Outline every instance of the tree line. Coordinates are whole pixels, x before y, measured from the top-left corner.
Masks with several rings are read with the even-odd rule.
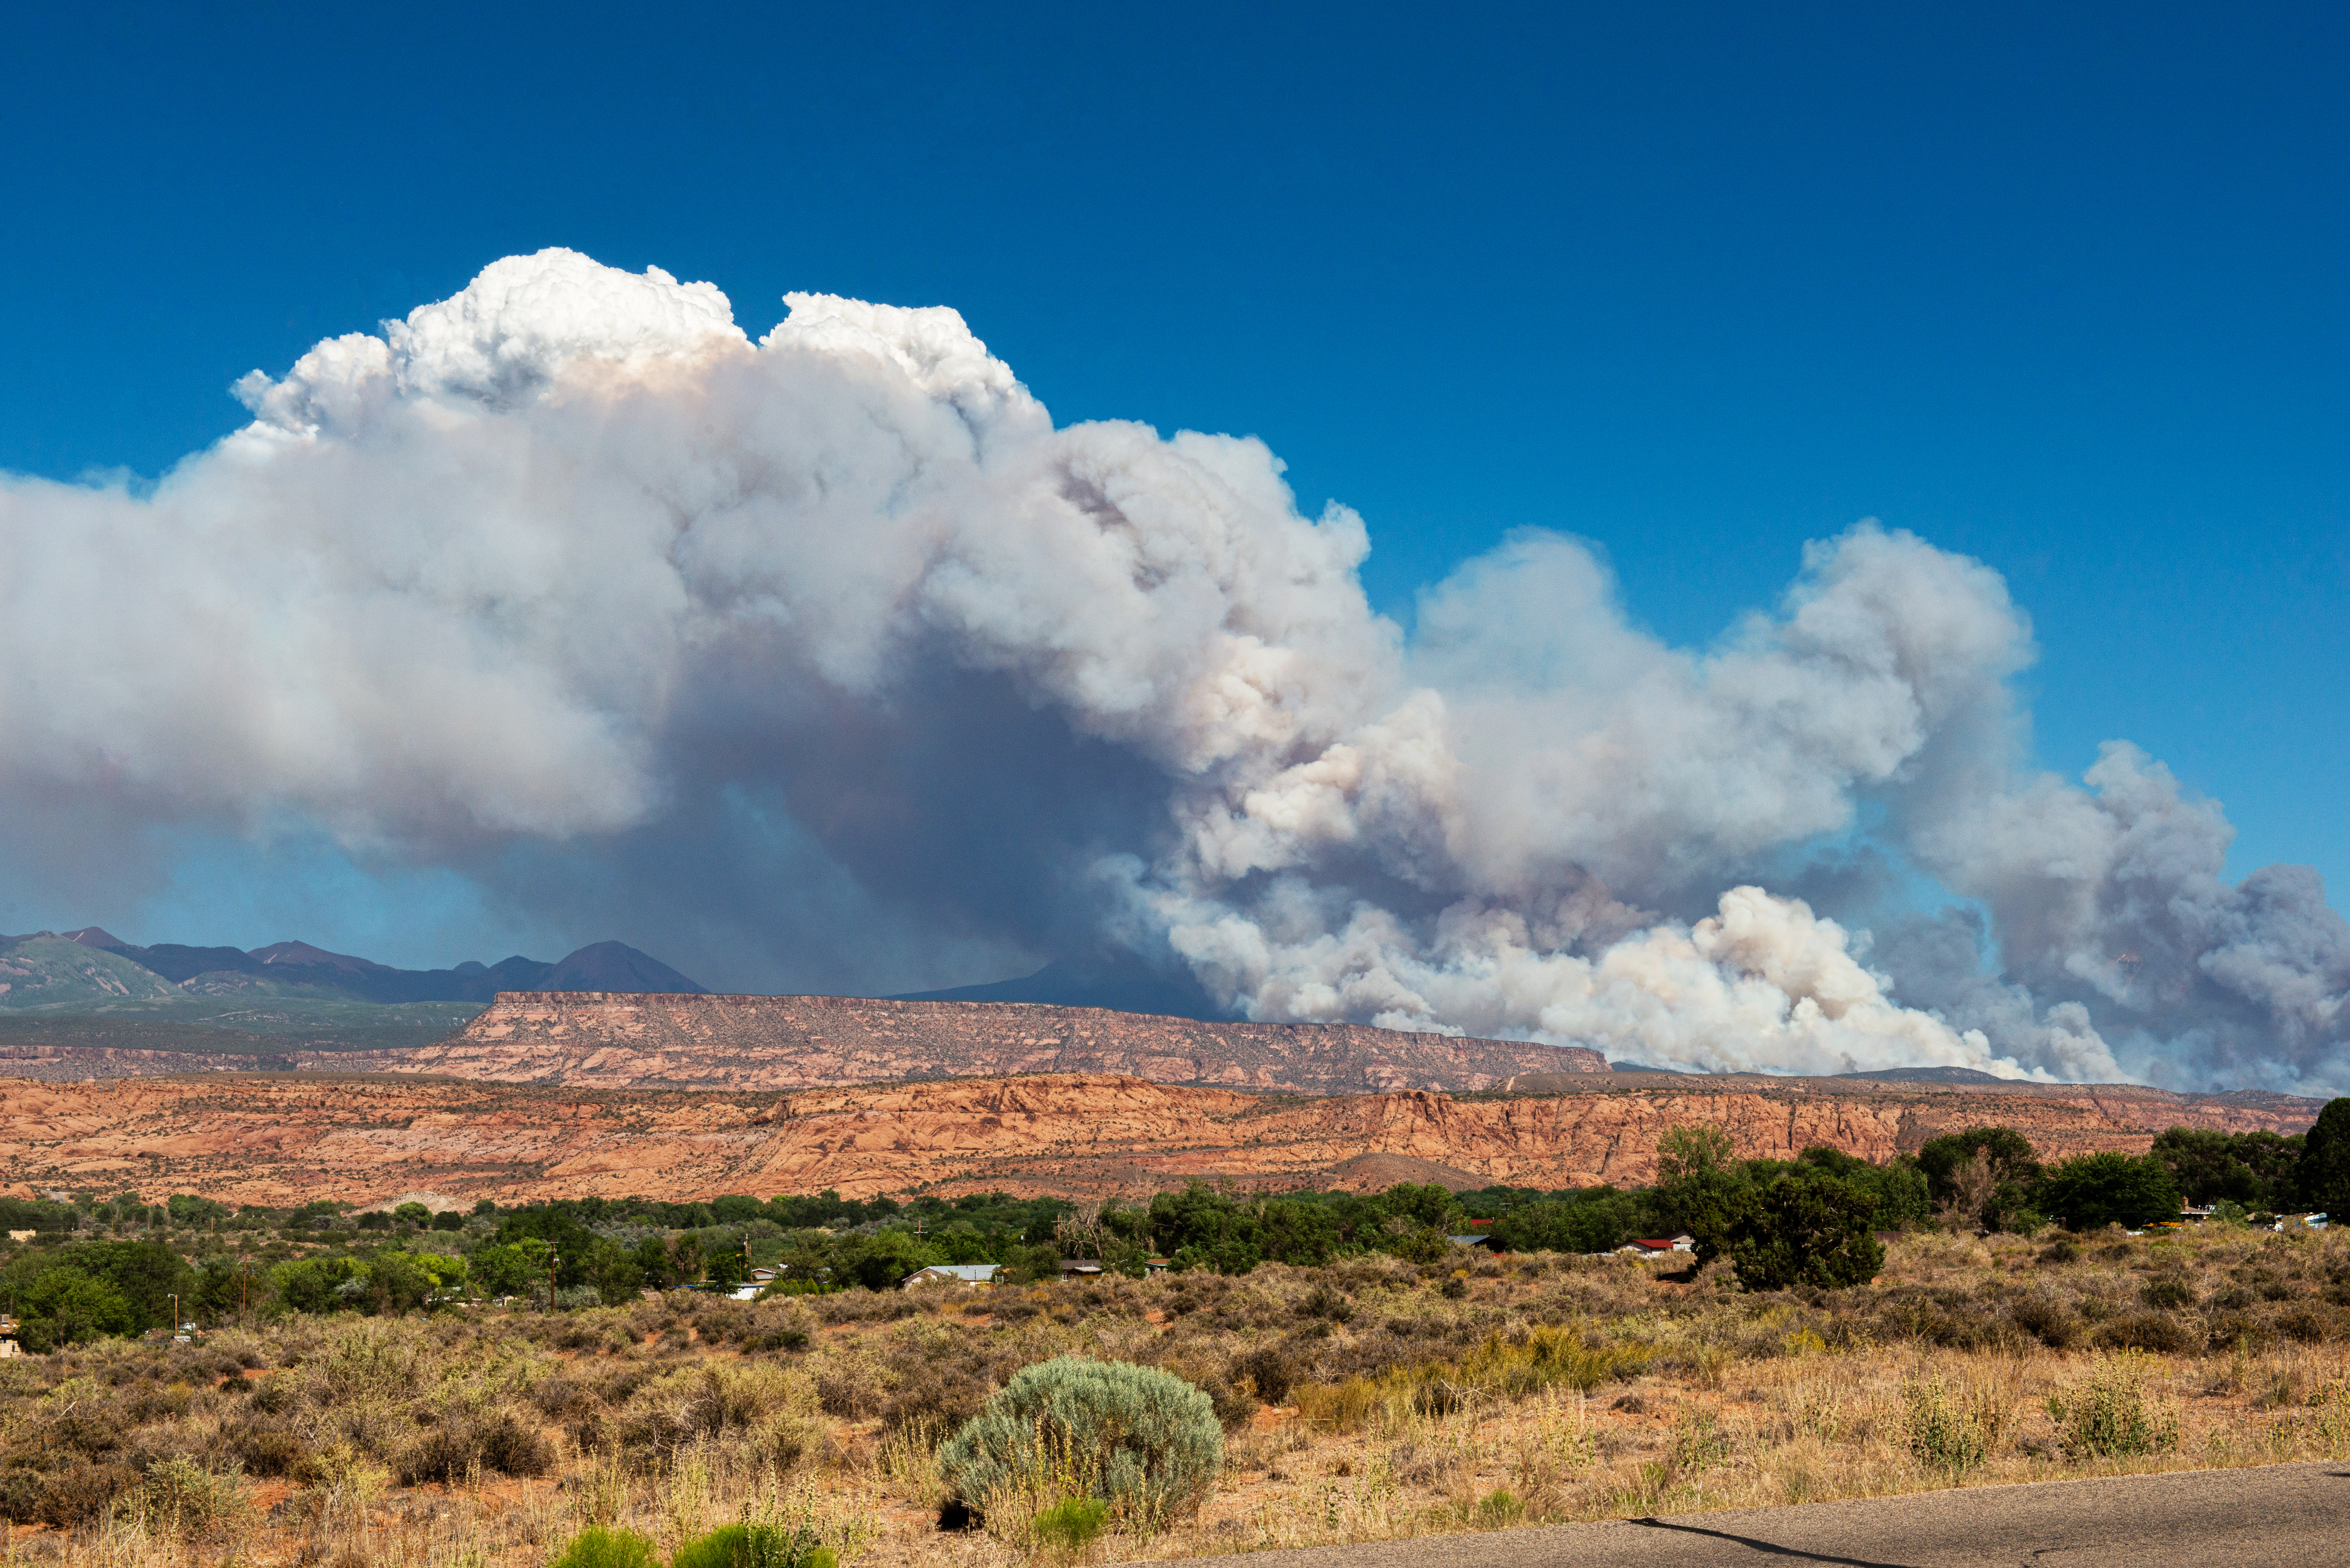
[[[1690,1235],[1699,1265],[1726,1258],[1749,1289],[1848,1285],[1872,1279],[1883,1262],[1878,1232],[1933,1226],[1989,1231],[2134,1229],[2177,1219],[2183,1200],[2238,1220],[2292,1210],[2350,1210],[2350,1098],[2330,1102],[2306,1136],[2170,1128],[2142,1157],[2106,1152],[2043,1164],[2021,1133],[2001,1127],[1969,1127],[1878,1166],[1829,1147],[1807,1148],[1793,1160],[1738,1159],[1720,1128],[1682,1126],[1662,1134],[1651,1186],[1550,1190],[1503,1186],[1456,1193],[1436,1185],[1399,1184],[1378,1193],[1232,1191],[1200,1182],[1132,1204],[985,1194],[908,1199],[731,1195],[695,1202],[589,1198],[435,1214],[419,1203],[365,1214],[328,1199],[277,1210],[178,1194],[151,1205],[132,1192],[61,1201],[0,1199],[0,1223],[37,1234],[0,1265],[0,1295],[27,1350],[162,1328],[180,1317],[207,1324],[272,1314],[404,1313],[454,1302],[518,1299],[551,1307],[621,1302],[646,1289],[733,1289],[756,1262],[775,1268],[774,1291],[889,1290],[931,1264],[994,1262],[1013,1284],[1054,1277],[1066,1257],[1139,1277],[1153,1265],[1239,1275],[1269,1262],[1309,1267],[1373,1251],[1438,1265],[1469,1232],[1509,1251],[1607,1252],[1635,1239]]]

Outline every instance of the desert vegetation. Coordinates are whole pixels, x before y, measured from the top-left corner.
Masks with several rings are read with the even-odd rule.
[[[2350,1245],[2328,1235],[2210,1225],[2180,1236],[1908,1234],[1887,1244],[1883,1271],[1862,1286],[1747,1291],[1728,1259],[1690,1270],[1628,1259],[1461,1251],[1424,1262],[1372,1253],[1326,1265],[971,1289],[854,1290],[746,1303],[680,1290],[618,1307],[287,1316],[181,1343],[102,1339],[0,1364],[0,1499],[19,1562],[684,1563],[714,1531],[750,1531],[775,1561],[1011,1563],[1033,1557],[1146,1558],[2126,1470],[2350,1457]]]
[[[2044,1171],[1996,1135],[1858,1168],[1831,1152],[1744,1163],[1702,1134],[1671,1140],[1658,1187],[1633,1194],[1451,1194],[1404,1187],[1370,1198],[1161,1193],[1149,1204],[834,1205],[833,1225],[786,1227],[758,1199],[651,1210],[267,1217],[273,1290],[194,1308],[207,1327],[178,1342],[50,1312],[47,1351],[0,1361],[0,1511],[14,1562],[567,1566],[1009,1564],[1166,1557],[2143,1469],[2350,1458],[2350,1241],[2241,1217],[2131,1235],[2119,1221],[2053,1223],[2043,1198],[2242,1180],[2266,1146],[2197,1146],[2205,1175],[2149,1160]],[[363,1282],[410,1259],[656,1240],[665,1268],[725,1223],[808,1275],[754,1299],[635,1284],[616,1301],[592,1282],[502,1303],[471,1288],[398,1294],[367,1285],[307,1304],[276,1273],[341,1259]],[[149,1292],[199,1278],[194,1238],[240,1234],[192,1205],[71,1205],[74,1228],[20,1249],[0,1275],[5,1289],[106,1288],[136,1318]],[[1008,1283],[873,1288],[823,1262],[890,1249],[998,1250],[1018,1257],[1149,1245],[1179,1262],[1170,1272],[1007,1271]],[[1523,1241],[1617,1208],[1703,1234],[1699,1251],[1650,1260],[1529,1244],[1498,1254],[1449,1241],[1482,1206]],[[2264,1181],[2310,1175],[2338,1146],[2323,1132]]]

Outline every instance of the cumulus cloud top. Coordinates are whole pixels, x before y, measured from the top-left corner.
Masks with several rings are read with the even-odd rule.
[[[385,323],[382,337],[354,333],[321,343],[278,382],[255,370],[238,383],[237,393],[265,427],[296,435],[356,430],[378,399],[467,400],[501,407],[539,391],[577,360],[639,371],[663,361],[694,358],[746,342],[725,296],[709,282],[681,285],[657,266],[639,275],[608,268],[568,249],[551,249],[492,264],[455,297],[415,308],[404,321]]]
[[[1369,535],[1351,510],[1304,515],[1262,442],[1107,421],[1061,428],[956,313],[792,294],[785,319],[753,344],[717,288],[554,251],[494,263],[462,294],[239,384],[254,425],[178,468],[152,494],[0,480],[0,794],[18,826],[65,808],[123,836],[190,822],[262,835],[315,824],[374,852],[463,868],[522,901],[693,888],[707,919],[753,945],[795,894],[734,865],[786,846],[801,886],[847,888],[868,929],[983,938],[1033,951],[1107,941],[1181,967],[1237,1012],[1545,1038],[1684,1066],[1835,1071],[1924,1063],[2020,1074],[2343,1086],[2350,934],[2305,869],[2221,881],[2227,824],[2147,759],[2118,747],[2078,786],[2021,769],[2011,678],[2032,659],[2031,627],[1989,567],[1870,524],[1814,545],[1781,599],[1701,650],[1668,647],[1627,621],[1605,566],[1577,540],[1524,532],[1426,591],[1412,639],[1368,607],[1357,576]],[[1829,874],[1858,850],[1926,872],[1970,903],[1933,920],[1873,919],[1867,885]]]

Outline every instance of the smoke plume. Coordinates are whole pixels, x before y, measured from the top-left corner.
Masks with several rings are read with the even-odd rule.
[[[170,829],[330,833],[357,854],[457,868],[516,904],[648,909],[738,972],[813,943],[844,988],[881,983],[890,954],[1037,954],[1109,945],[1184,969],[1239,1012],[1551,1039],[1664,1064],[1826,1072],[1924,1064],[2204,1087],[2350,1088],[2350,931],[2304,867],[2221,880],[2228,825],[2155,763],[2117,743],[2079,785],[2022,771],[2012,679],[2033,657],[2029,623],[1986,566],[1868,523],[1813,547],[1784,597],[1700,651],[1669,647],[1628,624],[1603,565],[1574,539],[1526,532],[1425,592],[1410,639],[1364,598],[1365,524],[1341,505],[1306,518],[1261,442],[1105,421],[1062,428],[952,313],[794,294],[785,320],[754,343],[718,289],[551,251],[494,264],[461,295],[238,385],[255,421],[144,493],[10,476],[0,488],[0,828],[11,863],[137,861]],[[1964,901],[1933,919],[1878,919],[1825,868],[1858,858],[1922,873]]]

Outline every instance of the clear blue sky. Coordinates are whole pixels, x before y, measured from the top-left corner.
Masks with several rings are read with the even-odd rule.
[[[1064,421],[1105,416],[1259,435],[1287,460],[1305,510],[1339,497],[1369,521],[1375,600],[1408,618],[1413,590],[1520,524],[1568,529],[1606,545],[1637,615],[1678,641],[1700,640],[1787,582],[1803,543],[1871,514],[1995,565],[2035,618],[2045,654],[2029,680],[2043,761],[2075,774],[2106,737],[2130,737],[2227,806],[2241,833],[2233,868],[2297,859],[2350,885],[2350,443],[2349,14],[2335,6],[1349,8],[866,5],[817,8],[13,6],[1,25],[0,467],[60,477],[120,466],[150,475],[244,421],[228,383],[460,288],[488,260],[551,244],[720,285],[754,335],[779,317],[787,287],[955,306]]]

